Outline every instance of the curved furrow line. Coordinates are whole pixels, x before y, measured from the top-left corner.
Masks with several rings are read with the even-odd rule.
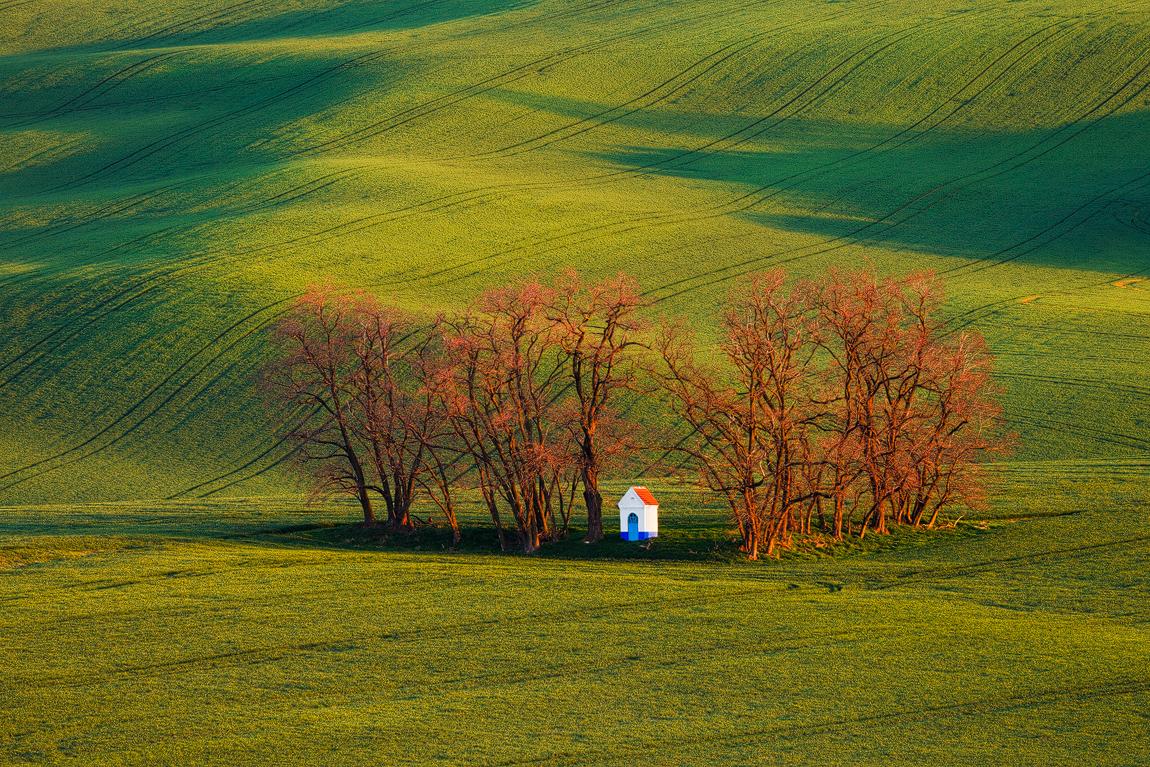
[[[154,269],[136,281],[126,284],[121,283],[122,277],[114,275],[109,277],[109,281],[117,283],[117,290],[101,300],[97,307],[99,312],[89,316],[88,327],[115,312],[129,306],[133,302],[169,282],[171,278],[182,275],[193,268],[207,267],[207,263],[190,264],[180,263],[173,266],[166,266]],[[4,388],[23,374],[32,365],[74,338],[85,328],[75,328],[75,323],[80,315],[75,315],[75,319],[60,325],[7,361],[0,363],[0,374],[44,346],[37,359],[33,359],[30,363],[4,379],[0,379],[0,389]],[[183,233],[207,227],[206,223],[195,223],[187,227],[177,224],[139,237],[101,253],[98,257],[115,251],[129,244],[144,241],[179,230]],[[302,194],[295,194],[289,199],[278,200],[275,205],[282,205],[291,200],[301,198]],[[236,253],[238,259],[249,253],[257,252],[263,248],[250,248],[250,250]],[[318,179],[293,187],[289,192],[300,190]],[[357,169],[353,168],[346,171],[340,171],[320,178],[326,179],[341,172],[352,172]],[[13,279],[13,283],[18,278],[28,279],[37,275],[20,275]],[[329,184],[323,184],[318,187],[313,187],[308,193],[318,191]],[[55,338],[56,344],[44,347]],[[117,301],[130,294],[127,300]],[[225,248],[220,248],[220,252],[225,252]]]
[[[292,154],[297,156],[346,148],[391,131],[416,120],[444,110],[462,102],[533,75],[541,68],[554,67],[582,55],[611,47],[621,42],[689,22],[729,16],[731,12],[741,10],[761,4],[762,0],[756,0],[729,10],[707,12],[692,17],[654,24],[630,31],[618,33],[600,40],[562,49],[463,87],[392,114],[385,118],[326,140],[297,149]]]
[[[299,452],[300,446],[293,447],[283,456],[276,458],[267,466],[251,474],[246,475],[236,480],[231,479],[238,474],[250,468],[278,450],[291,440],[289,436],[281,436],[268,447],[246,462],[224,473],[185,488],[167,496],[164,500],[174,500],[206,488],[210,485],[226,480],[233,480],[220,487],[203,493],[195,497],[205,498],[235,484],[251,479],[281,464]],[[305,423],[321,410],[318,408],[302,419],[295,419],[301,423]]]
[[[1015,64],[1057,36],[1057,32],[1026,50],[1002,72],[971,97],[958,104],[942,118],[918,133],[912,132],[941,109],[947,102],[933,110],[911,126],[873,145],[846,156],[774,181],[757,191],[762,191],[787,182],[795,182],[756,202],[758,204],[784,191],[798,187],[805,181],[823,174],[842,164],[857,160],[873,153],[881,154],[880,149],[900,137],[909,134],[908,138],[883,151],[889,151],[912,141],[920,139],[952,117],[997,81]],[[637,230],[641,221],[643,225],[672,225],[728,215],[726,208],[732,201],[705,208],[715,214],[701,217],[696,214],[685,214],[674,212],[653,214],[608,224],[598,224],[561,235],[566,236],[604,231],[614,227],[625,227],[608,233],[619,234]],[[1009,54],[1041,32],[1064,23],[1056,22],[1021,40],[968,81],[950,100],[956,99]],[[469,260],[455,266],[437,270],[423,277],[439,276],[454,270],[467,268],[522,248],[512,248]],[[598,177],[629,175],[652,169],[674,159],[669,159]],[[677,156],[681,157],[701,151],[697,148]],[[538,242],[550,242],[557,238],[550,237]],[[466,276],[474,276],[482,272],[475,271]],[[741,200],[748,195],[741,195],[734,200]],[[586,239],[573,244],[586,243]],[[685,282],[692,278],[684,278],[681,282]]]
[[[53,268],[44,267],[10,276],[0,280],[0,289],[11,289],[24,283],[42,283],[55,275],[69,272],[75,269],[98,263],[117,253],[130,253],[139,250],[155,238],[167,236],[175,237],[192,234],[198,230],[208,229],[212,226],[211,222],[200,222],[192,224],[174,224],[152,231],[117,244],[102,251],[81,258],[77,258]],[[85,310],[81,309],[73,314],[83,314]],[[4,302],[0,302],[0,307],[6,306]],[[133,270],[130,274],[137,275]],[[5,366],[0,365],[0,371]]]
[[[195,496],[198,499],[205,499],[222,492],[230,488],[251,480],[277,468],[283,464],[293,459],[300,451],[301,447],[296,447],[289,450],[263,467],[246,475],[233,479],[218,487]]]
[[[7,173],[38,159],[48,156],[62,154],[82,144],[83,138],[79,137],[69,141],[54,145],[49,146],[18,159],[0,169],[0,174]]]
[[[168,192],[186,185],[186,182],[177,182],[115,201],[87,213],[77,220],[67,220],[47,227],[39,231],[20,236],[0,243],[0,251],[36,243],[84,227],[129,211],[146,203],[161,197]]]
[[[1085,440],[1134,450],[1145,451],[1150,444],[1146,441],[1125,434],[1104,432],[1097,430],[1087,430],[1065,422],[1047,418],[1037,417],[1033,415],[1017,415],[1004,418],[1007,423],[1052,431],[1059,434],[1076,436]],[[1031,411],[1035,413],[1042,413],[1042,411]],[[1020,410],[1026,409],[1015,406]]]
[[[1097,208],[1081,219],[1058,231],[1052,231],[1083,210],[1116,194],[1132,191],[1124,187],[1136,184],[1135,189],[1145,188],[1150,182],[1150,171],[1115,188],[1102,193],[1083,204],[1059,221],[1023,241],[992,254],[992,258],[1031,242],[1041,235],[1050,234],[1047,238],[1018,253],[986,264],[977,269],[965,271],[962,277],[992,266],[999,266],[1039,250],[1069,234],[1106,210],[1108,204]],[[973,308],[949,318],[943,326],[959,323],[947,331],[948,335],[962,330],[984,319],[999,314],[1001,309],[1022,299],[1026,295],[1018,295]],[[1110,280],[1091,281],[1080,285],[1046,292],[1045,295],[1067,296],[1079,291],[1106,285]],[[942,270],[938,274],[945,274],[955,271],[956,267],[948,270]],[[1128,278],[1136,276],[1133,272],[1123,278]]]
[[[0,372],[5,371],[34,353],[41,347],[55,339],[56,343],[49,347],[6,378],[0,381],[0,390],[9,385],[47,354],[58,349],[81,332],[83,327],[78,328],[72,327],[73,323],[66,323],[54,329],[4,363],[0,365]],[[108,308],[96,318],[101,318],[156,290],[160,285],[150,283],[162,275],[156,274],[124,288],[100,301],[97,307],[107,307],[110,303],[112,308]],[[126,294],[136,290],[142,288],[123,301],[115,303]],[[66,335],[59,337],[61,333]]]
[[[692,743],[699,744],[751,745],[769,740],[791,740],[822,735],[841,735],[852,727],[865,726],[872,729],[876,726],[896,722],[936,722],[945,715],[960,716],[967,714],[995,713],[1082,700],[1139,694],[1150,690],[1150,681],[1126,677],[1088,687],[1050,688],[995,697],[919,706],[911,708],[903,707],[844,717],[840,716],[807,724],[800,724],[790,721],[765,727],[749,728],[735,734],[724,733],[708,734],[692,733]],[[524,757],[489,763],[494,767],[526,767],[530,765],[548,765],[556,767],[609,764],[619,762],[642,763],[644,755],[669,750],[670,741],[656,741],[645,743],[619,743],[608,749],[554,751],[541,757]]]
[[[222,126],[236,119],[248,116],[315,86],[346,70],[364,66],[386,55],[387,51],[377,51],[353,57],[321,71],[296,84],[277,93],[261,98],[254,102],[209,119],[181,129],[172,134],[154,140],[113,161],[106,163],[98,168],[68,182],[45,190],[49,193],[78,187],[97,179],[133,166],[143,160],[200,134]]]
[[[300,297],[303,293],[294,293],[264,305],[233,324],[199,349],[172,371],[158,384],[117,418],[91,437],[56,454],[0,476],[1,480],[66,456],[89,445],[128,417],[154,395],[163,389],[180,370],[214,347],[230,333],[250,319],[271,309],[275,309],[221,349],[188,377],[178,384],[165,398],[132,424],[113,438],[78,457],[70,459],[61,464],[52,466],[0,487],[1,492],[31,479],[81,461],[106,449],[128,437],[138,428],[158,413],[179,395],[194,381],[210,369],[228,352],[253,335],[259,332],[290,310],[285,304]],[[203,393],[202,389],[192,397]]]
[[[169,59],[179,55],[180,51],[172,51],[154,54],[120,69],[103,78],[93,85],[64,102],[43,112],[21,115],[29,118],[21,122],[14,123],[5,127],[12,129],[22,128],[77,111],[88,103],[106,94],[125,82],[151,69]],[[6,119],[15,116],[11,114],[0,115],[0,119]]]
[[[8,11],[26,5],[32,4],[36,0],[12,0],[11,2],[0,4],[0,12]]]
[[[213,86],[182,91],[171,89],[165,89],[164,93],[138,97],[130,100],[89,102],[68,112],[69,115],[74,114],[106,110],[131,109],[159,104],[189,97],[196,97],[248,86],[259,86],[294,79],[299,75],[283,74],[240,80],[234,80]]]
[[[365,165],[332,172],[307,181],[263,200],[245,206],[239,207],[225,213],[223,217],[232,217],[267,210],[305,198],[343,181],[356,178],[365,170]]]
[[[252,10],[262,7],[269,7],[273,5],[269,0],[240,0],[242,1],[209,12],[173,23],[139,37],[123,40],[119,45],[111,46],[111,50],[139,47],[143,43],[173,36],[190,27],[225,20],[237,16],[246,10]],[[169,19],[168,14],[161,14],[158,18],[165,20]]]
[[[573,182],[598,180],[604,178],[611,178],[617,176],[626,176],[637,175],[649,170],[665,167],[677,159],[691,153],[703,151],[750,127],[758,124],[761,120],[768,119],[770,115],[760,119],[732,134],[710,141],[700,146],[666,159],[608,174],[604,174]],[[777,33],[787,30],[792,30],[799,27],[810,26],[817,23],[825,23],[848,14],[847,10],[817,19],[810,19],[778,27],[763,34],[761,39],[772,37]],[[494,150],[469,156],[469,158],[480,159],[486,159],[489,155],[494,156],[507,149],[513,149],[545,138],[555,131],[522,141],[499,150]],[[581,124],[586,121],[628,106],[634,102],[627,102],[613,108],[563,127],[555,130],[557,131]],[[510,152],[511,156],[541,148],[539,145],[525,148],[523,152]],[[813,87],[824,78],[831,75],[837,67],[829,71],[807,88]],[[614,121],[621,117],[632,114],[640,110],[634,109],[619,117],[613,118]],[[852,9],[849,13],[858,13],[860,9]],[[786,108],[790,102],[782,105],[779,110]],[[656,100],[656,103],[665,100],[666,96]],[[595,124],[586,129],[592,129],[599,126]],[[804,91],[794,98],[798,98],[804,95]],[[541,146],[546,146],[556,142],[552,141]],[[811,45],[817,45],[822,41],[816,41]],[[556,140],[564,140],[570,137],[563,137]],[[874,7],[878,4],[872,4],[866,8]],[[580,130],[573,136],[585,131]]]
[[[79,326],[73,321],[57,327],[13,357],[0,365],[1,373],[40,349],[39,354],[0,382],[0,390],[9,385],[39,361],[74,338],[87,327],[126,307],[172,281],[211,266],[217,266],[243,259],[248,256],[269,251],[281,252],[312,245],[370,227],[459,204],[458,193],[403,208],[397,211],[365,217],[285,241],[239,250],[221,247],[192,260],[154,270],[137,281],[122,286],[96,306],[97,313],[88,316],[86,324]],[[480,195],[468,199],[479,200]],[[50,347],[44,345],[54,341]]]
[[[470,191],[469,192],[459,193],[456,196],[460,197],[461,204],[474,200],[480,199]],[[496,189],[491,191],[488,195],[488,200],[494,195],[501,194],[504,190],[516,187],[518,185],[504,185],[502,189]],[[378,214],[382,218],[386,218],[390,213]],[[425,205],[433,201],[427,201],[423,204]],[[435,206],[435,210],[443,206]],[[545,185],[551,185],[544,182],[542,183]],[[442,198],[437,198],[437,200]]]
[[[523,247],[515,247],[485,256],[480,259],[474,260],[459,264],[455,264],[455,266],[437,270],[432,273],[418,277],[409,277],[403,282],[410,282],[416,278],[429,278],[437,276],[441,276],[452,272],[451,271],[469,267],[474,265],[477,261],[494,259],[501,255],[505,255],[509,253],[523,250]],[[657,214],[639,218],[639,220],[633,220],[621,223],[627,227],[623,232],[629,231],[639,228],[635,226],[636,221],[648,222],[656,220],[661,217],[676,218],[676,214]],[[588,233],[592,231],[600,231],[605,229],[608,227],[617,227],[621,224],[599,224],[595,226],[597,227],[578,229],[572,232],[563,233],[558,237],[561,238],[571,237],[582,233]],[[454,196],[459,198],[459,202],[473,201],[481,198],[480,195],[474,194],[474,190],[470,192],[466,192],[458,193]],[[986,72],[988,68],[984,68],[979,74],[974,77],[964,88],[959,91],[958,95],[965,91],[966,87],[970,84],[975,82]],[[946,117],[950,116],[960,108],[966,105],[960,105],[954,109]],[[509,190],[509,186],[505,185],[500,191]],[[558,238],[556,236],[542,241],[551,241]],[[667,223],[682,223],[678,220],[673,221],[667,221]],[[691,220],[697,220],[697,216],[694,215],[690,216]],[[717,215],[727,215],[726,209],[723,212]],[[1013,49],[1017,48],[1019,44],[1015,44],[1012,48]],[[982,90],[986,90],[989,85],[988,83]],[[1027,54],[1034,50],[1033,49],[1028,49]],[[936,123],[932,126],[936,126],[942,122],[942,121]],[[887,141],[883,141],[879,146],[887,143]],[[437,206],[433,209],[437,209],[443,206]],[[999,60],[1001,60],[1003,56],[999,56]],[[390,214],[378,214],[384,216]],[[470,276],[477,274],[473,272]],[[436,198],[437,201],[443,198]],[[970,102],[967,98],[966,103]],[[359,223],[359,221],[355,221],[354,223]],[[622,232],[614,232],[618,234]],[[377,222],[382,224],[382,221]],[[997,78],[996,76],[995,81],[996,83]],[[1024,40],[1025,42],[1029,37]]]
[[[543,148],[575,137],[657,105],[681,93],[695,82],[730,60],[762,41],[805,22],[795,22],[745,37],[723,46],[628,101],[579,119],[536,136],[518,141],[499,148],[451,159],[485,159],[502,156],[514,156]]]
[[[623,233],[638,229],[637,222],[647,222],[645,225],[674,224],[727,215],[725,211],[710,216],[700,216],[696,214],[683,214],[678,212],[656,213],[607,224],[577,227],[573,230],[560,232],[540,240],[522,239],[534,244],[552,242],[569,237],[596,232],[615,234]],[[428,279],[461,269],[465,269],[507,254],[525,249],[526,245],[502,250],[474,259],[468,260],[456,265],[438,269],[430,273],[400,280],[403,282]],[[576,183],[633,175],[655,167],[656,163],[578,180]],[[530,185],[534,188],[563,188],[573,184],[569,182],[551,183],[542,182]],[[729,202],[713,206],[706,210],[722,210]],[[851,56],[859,55],[876,42],[872,42]],[[836,65],[834,69],[819,78],[819,82],[840,66]],[[470,272],[466,277],[475,276],[483,271]],[[626,227],[620,230],[610,231],[618,227]],[[793,176],[803,175],[808,172],[802,172]],[[577,245],[588,240],[580,240]]]
[[[966,11],[921,22],[910,27],[881,37],[875,41],[885,43],[852,64],[843,74],[793,112],[775,119],[793,100],[778,110],[759,119],[735,133],[693,152],[693,159],[683,164],[690,164],[700,159],[699,152],[730,151],[758,138],[805,110],[815,106],[846,83],[852,74],[883,53],[897,45],[913,34],[929,30],[933,26],[957,20],[965,21],[972,15],[984,14],[989,11]],[[843,60],[838,66],[845,66],[862,52],[860,51]],[[805,96],[805,92],[795,97]]]
[[[497,632],[511,625],[520,625],[548,619],[571,620],[607,615],[619,610],[654,610],[671,607],[688,607],[698,605],[717,597],[689,594],[650,599],[613,600],[609,603],[592,603],[563,610],[536,610],[524,613],[457,621],[449,625],[426,625],[407,628],[375,630],[312,641],[254,647],[209,655],[202,655],[129,666],[122,665],[86,678],[66,677],[42,678],[38,681],[19,679],[20,687],[35,686],[46,688],[82,685],[105,681],[107,676],[175,673],[220,663],[251,662],[253,657],[266,656],[277,658],[289,653],[310,653],[333,647],[361,644],[369,641],[406,642],[454,638],[465,632],[469,635]],[[760,584],[757,589],[726,589],[716,596],[721,599],[739,599],[761,594],[763,590]],[[823,631],[808,637],[791,635],[794,641],[808,641],[812,638],[828,636]]]
[[[753,270],[753,265],[814,248],[823,248],[804,255],[795,255],[781,263],[823,254],[880,237],[896,227],[922,214],[961,191],[974,185],[1005,174],[1034,161],[1074,139],[1145,92],[1150,84],[1145,83],[1095,119],[1082,125],[1085,120],[1098,112],[1140,78],[1150,67],[1148,62],[1134,75],[1126,80],[1118,89],[1067,124],[1059,128],[1023,150],[982,168],[944,182],[916,195],[889,212],[849,232],[811,245],[785,250],[706,272],[672,283],[679,284],[714,276],[733,269],[752,268],[688,287],[657,299],[661,301],[698,289],[741,277]],[[730,212],[740,212],[751,209],[755,202]],[[1056,142],[1048,146],[1043,146],[1056,137]],[[864,238],[858,236],[876,229]],[[1059,135],[1068,130],[1068,135]]]
[[[1008,378],[1016,378],[1035,381],[1057,385],[1067,385],[1109,393],[1119,392],[1141,398],[1150,399],[1150,387],[1144,387],[1133,384],[1126,384],[1108,380],[1073,377],[1054,377],[1031,373],[1012,372],[996,374]]]
[[[1128,546],[1139,546],[1150,542],[1150,535],[1141,535],[1096,543],[1040,551],[954,566],[946,566],[907,571],[871,587],[872,590],[882,590],[909,583],[928,583],[992,571],[1006,570],[1039,562],[1064,557],[1073,557],[1092,552]]]
[[[802,112],[817,102],[822,97],[845,83],[854,70],[867,62],[859,62],[845,78],[841,76],[817,94],[780,120],[763,128],[763,124],[773,120],[838,70],[866,51],[869,46],[886,40],[902,31],[923,31],[922,27],[932,23],[966,19],[964,14],[956,14],[922,22],[912,27],[894,31],[886,36],[880,36],[824,72],[792,98],[736,130],[666,158],[626,169],[622,172],[629,175],[643,173],[648,171],[672,169],[688,165],[722,151],[727,151],[746,142],[748,138],[743,137],[744,132],[753,131],[753,137],[759,136]],[[872,52],[866,59],[872,58],[882,50]]]
[[[167,373],[163,379],[121,414],[84,439],[48,457],[40,459],[0,475],[0,480],[10,480],[0,486],[1,493],[35,478],[88,458],[122,441],[172,401],[192,382],[212,366],[225,354],[273,321],[281,312],[261,320],[220,349],[202,365],[180,382],[150,409],[118,434],[89,450],[85,450],[144,407],[148,401],[163,391],[184,369],[189,367],[199,358],[215,348],[231,333],[270,309],[281,306],[299,296],[294,295],[279,299],[250,312],[198,348],[193,354]],[[83,450],[79,456],[68,457]]]
[[[434,5],[441,4],[446,0],[422,0],[422,2],[417,2],[371,20],[336,28],[327,34],[345,34],[359,30],[373,27],[385,22],[394,20]],[[516,10],[512,8],[506,10]]]
[[[57,272],[73,271],[77,267],[99,262],[114,253],[135,251],[156,237],[190,235],[199,230],[209,229],[220,221],[251,213],[269,210],[301,200],[331,187],[348,178],[353,178],[365,169],[360,166],[334,172],[297,184],[270,197],[233,208],[221,210],[210,222],[196,222],[189,224],[173,224],[137,237],[83,258],[76,258],[53,270]],[[42,269],[0,279],[0,290],[25,282],[42,279],[51,272]],[[211,190],[214,198],[221,198],[236,189],[254,184],[246,182],[235,182],[220,190]],[[180,265],[160,267],[165,273],[189,265],[182,261]],[[76,316],[84,313],[79,311]],[[4,366],[0,365],[1,372]]]
[[[967,276],[1007,264],[1033,252],[1071,233],[1107,209],[1114,202],[1111,198],[1128,190],[1129,186],[1144,187],[1150,177],[1150,170],[1119,186],[1098,194],[1076,207],[1049,226],[1037,232],[1024,240],[990,254],[989,260],[963,264],[940,271],[940,274]],[[1053,235],[1027,249],[1008,255],[1011,251],[1033,242],[1053,232]],[[1076,221],[1072,220],[1087,210],[1087,214]]]
[[[860,159],[869,161],[924,138],[968,107],[1021,63],[1073,29],[1077,22],[1058,21],[1041,28],[1015,42],[963,84],[953,95],[937,104],[934,108],[914,122],[879,142],[813,169],[820,176],[831,170],[856,165]],[[1003,62],[1007,62],[994,76],[986,80],[971,94],[963,95]],[[697,155],[671,167],[684,167],[704,159],[704,155]],[[1050,29],[1056,30],[1027,48],[1022,47]],[[933,122],[926,123],[949,106],[950,110]],[[727,151],[745,142],[740,140],[720,151]],[[771,187],[790,181],[789,177],[771,183]],[[794,184],[785,187],[784,191],[796,188],[802,184]],[[1015,53],[1019,54],[1007,61]]]

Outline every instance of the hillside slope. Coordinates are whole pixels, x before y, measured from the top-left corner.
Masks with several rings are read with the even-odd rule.
[[[366,282],[385,299],[422,312],[451,307],[491,284],[572,264],[593,275],[625,269],[637,276],[660,312],[686,313],[707,322],[717,301],[748,272],[780,263],[799,276],[835,265],[874,264],[887,271],[933,268],[947,278],[952,325],[982,329],[999,356],[1010,421],[1023,437],[1016,476],[1088,465],[1090,479],[1145,470],[1150,461],[1150,281],[1142,282],[1150,263],[1150,2],[699,0],[456,1],[266,0],[175,2],[162,11],[140,0],[0,2],[0,503],[282,493],[286,452],[252,392],[263,330],[309,282],[325,279]]]

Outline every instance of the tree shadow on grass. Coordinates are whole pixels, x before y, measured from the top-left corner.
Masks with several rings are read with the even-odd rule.
[[[665,561],[736,564],[748,562],[738,548],[738,541],[726,518],[720,515],[697,515],[686,524],[678,524],[661,531],[659,537],[642,542],[626,542],[616,533],[609,533],[597,545],[583,542],[584,529],[573,528],[565,538],[546,543],[530,557],[548,560],[580,560]],[[520,557],[525,556],[516,550],[514,533],[506,534],[510,551],[501,551],[494,528],[477,524],[461,527],[462,543],[453,547],[450,528],[434,525],[423,525],[410,532],[390,531],[383,527],[366,528],[358,524],[320,523],[268,528],[258,533],[258,538],[291,545],[389,553],[454,553]],[[778,554],[783,561],[810,561],[853,556],[897,549],[915,550],[935,539],[976,534],[977,530],[970,525],[950,529],[924,530],[897,529],[885,536],[873,535],[861,540],[852,537],[837,542],[827,536],[797,536],[794,547]]]

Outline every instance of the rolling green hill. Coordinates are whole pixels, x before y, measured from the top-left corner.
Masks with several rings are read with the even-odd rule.
[[[1011,423],[1022,434],[1022,460],[1135,459],[1150,454],[1149,292],[1139,280],[1150,263],[1150,8],[1147,2],[427,2],[289,2],[189,3],[160,12],[146,2],[6,2],[0,29],[0,501],[27,502],[283,493],[285,452],[251,390],[263,329],[307,283],[326,278],[368,284],[389,301],[425,312],[451,307],[491,284],[572,264],[591,274],[632,271],[662,311],[710,320],[714,304],[749,271],[781,263],[798,276],[834,265],[873,263],[883,270],[935,269],[947,278],[954,324],[982,329],[999,356]]]
[[[1150,442],[1150,0],[487,0],[172,0],[0,0],[0,670],[0,764],[473,764],[504,765],[923,764],[1132,765],[1147,762]],[[945,532],[870,537],[831,556],[812,548],[760,564],[730,562],[725,518],[709,500],[664,483],[662,534],[648,550],[609,541],[591,551],[571,539],[531,558],[490,555],[477,507],[464,510],[468,549],[444,553],[433,540],[378,552],[341,526],[355,511],[338,503],[304,508],[285,462],[289,451],[253,390],[266,329],[310,282],[364,283],[387,301],[427,314],[457,306],[488,286],[574,264],[589,275],[634,273],[659,314],[687,314],[705,333],[724,294],[751,272],[781,264],[796,276],[867,263],[889,273],[932,268],[947,279],[949,327],[982,330],[997,355],[1008,420],[1022,438],[1016,455],[993,468],[992,509]]]

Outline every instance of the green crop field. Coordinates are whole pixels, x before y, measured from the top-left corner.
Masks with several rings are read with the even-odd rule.
[[[1150,0],[171,0],[0,0],[0,764],[1038,764],[1147,764],[1150,752]],[[276,431],[254,388],[268,327],[310,283],[364,284],[386,301],[428,316],[463,304],[484,288],[574,265],[591,277],[630,271],[653,303],[650,316],[685,315],[706,334],[725,295],[754,271],[780,265],[796,277],[869,264],[888,274],[932,268],[946,280],[948,326],[981,330],[993,349],[1018,450],[992,470],[992,507],[941,533],[896,535],[832,555],[809,549],[757,564],[733,561],[720,509],[686,489],[648,480],[664,498],[663,536],[647,551],[612,541],[591,553],[573,541],[531,558],[493,554],[474,508],[464,552],[446,552],[434,537],[382,549],[345,532],[356,511],[339,503],[307,507],[287,462],[292,448]]]

